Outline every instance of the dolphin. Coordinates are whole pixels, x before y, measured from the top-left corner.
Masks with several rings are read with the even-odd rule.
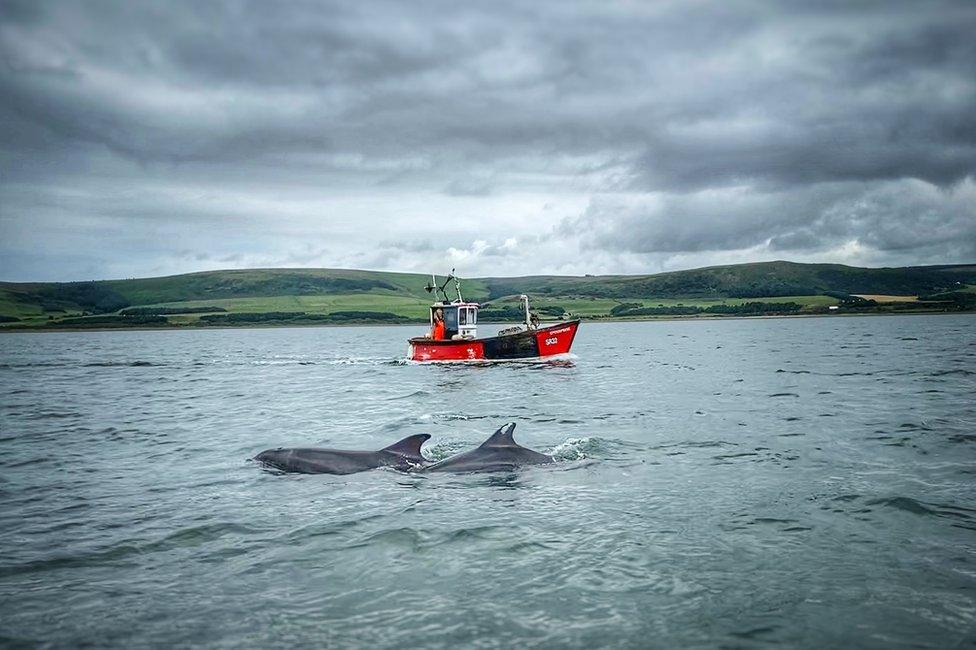
[[[511,471],[522,466],[554,463],[554,458],[521,446],[514,441],[513,434],[516,424],[510,423],[501,427],[476,449],[453,456],[428,466],[422,471],[435,472],[478,472]]]
[[[312,448],[279,448],[261,452],[253,459],[263,464],[286,472],[301,473],[349,474],[382,467],[390,467],[402,471],[407,471],[425,466],[431,463],[421,454],[421,447],[431,436],[427,434],[416,434],[408,437],[378,451],[366,451]]]

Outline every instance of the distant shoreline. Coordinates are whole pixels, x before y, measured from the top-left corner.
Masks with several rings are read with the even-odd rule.
[[[26,327],[9,326],[0,327],[0,333],[39,333],[137,331],[186,331],[264,329],[386,327],[423,327],[427,323],[419,321],[415,323],[305,323],[218,325],[211,326],[187,325],[132,327]],[[976,311],[950,311],[938,310],[926,311],[913,311],[857,313],[781,314],[751,315],[729,315],[707,314],[628,317],[584,318],[581,324],[676,321],[708,321],[790,319],[911,316],[932,315],[976,315]],[[518,324],[511,321],[505,322],[483,321],[481,325],[509,325]],[[555,324],[563,321],[543,321],[543,324]]]
[[[515,278],[465,278],[465,297],[484,306],[479,319],[486,324],[500,318],[514,325],[525,316],[517,296],[531,295],[536,313],[547,319],[563,318],[563,314],[576,314],[590,322],[608,322],[833,315],[958,312],[976,308],[976,264],[873,268],[780,261],[719,266],[647,275],[573,276],[527,276]],[[298,268],[211,271],[154,278],[76,282],[0,283],[0,331],[86,331],[176,329],[364,326],[404,324],[426,327],[431,296],[429,275],[334,269]]]

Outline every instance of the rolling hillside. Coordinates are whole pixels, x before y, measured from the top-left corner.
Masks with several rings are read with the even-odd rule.
[[[960,265],[890,268],[863,268],[832,264],[806,264],[779,261],[714,267],[641,276],[589,276],[583,277],[537,276],[518,278],[488,278],[484,280],[491,299],[520,291],[540,295],[573,295],[603,298],[646,298],[650,297],[714,299],[728,297],[760,298],[781,296],[820,295],[829,293],[864,294],[916,295],[950,290],[955,287],[976,282],[976,265]]]
[[[874,269],[837,265],[772,262],[715,267],[642,276],[537,276],[464,280],[463,287],[467,299],[492,303],[485,315],[503,320],[513,316],[518,293],[532,295],[534,307],[550,318],[569,313],[591,318],[815,312],[836,304],[852,310],[922,310],[941,311],[973,307],[976,264]],[[61,283],[0,283],[0,323],[6,327],[78,327],[348,323],[361,322],[405,322],[425,320],[430,297],[424,290],[428,275],[330,269],[256,269],[205,272],[154,278]],[[899,298],[885,302],[852,297],[858,295]]]

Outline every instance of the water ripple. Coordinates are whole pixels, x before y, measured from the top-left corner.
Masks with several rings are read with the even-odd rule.
[[[444,647],[733,647],[960,646],[976,626],[976,577],[971,560],[976,519],[976,411],[971,363],[976,337],[972,316],[583,324],[571,359],[551,364],[416,365],[402,359],[410,327],[16,334],[0,336],[0,599],[4,614],[3,646]],[[300,445],[378,449],[407,434],[430,433],[423,452],[434,461],[473,447],[505,421],[518,421],[518,442],[555,456],[554,466],[490,475],[423,475],[384,470],[340,477],[273,475],[244,460],[271,446]]]

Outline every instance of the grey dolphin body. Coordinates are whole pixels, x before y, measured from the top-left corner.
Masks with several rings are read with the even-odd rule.
[[[365,451],[311,448],[280,448],[261,452],[253,459],[263,464],[286,472],[305,473],[349,474],[382,467],[391,467],[405,472],[431,464],[422,455],[420,450],[423,443],[430,438],[430,434],[418,434],[403,439],[379,451]]]
[[[513,440],[514,422],[501,427],[479,447],[473,450],[456,455],[431,465],[424,470],[432,472],[478,472],[511,471],[522,466],[554,463],[554,458],[519,445]]]

